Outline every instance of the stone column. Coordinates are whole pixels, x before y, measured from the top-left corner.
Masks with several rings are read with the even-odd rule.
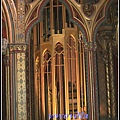
[[[6,56],[5,56],[5,61],[4,61],[5,62],[5,70],[6,70],[6,79],[5,79],[6,80],[6,113],[7,113],[7,120],[10,120],[10,85],[11,85],[11,81],[10,81],[10,64],[9,63],[10,62],[10,56],[9,56],[9,52],[7,52]],[[9,51],[9,50],[8,50]]]
[[[4,100],[3,104],[2,105],[2,111],[5,111],[3,112],[3,116],[2,118],[9,120],[10,120],[10,87],[11,83],[10,76],[10,66],[9,62],[10,64],[10,59],[8,45],[8,40],[6,38],[2,38],[2,87],[3,85],[2,89],[2,93],[3,97],[2,100]]]
[[[105,70],[106,80],[107,84],[106,82],[107,92],[107,109],[108,117],[111,118],[115,118],[116,116],[116,99],[115,94],[116,96],[115,91],[115,78],[114,69],[113,54],[113,48],[115,47],[112,47],[116,44],[114,44],[115,42],[113,38],[113,34],[112,31],[108,30],[108,31],[99,32],[98,35],[99,33],[99,39],[98,41],[102,48],[102,51],[103,59],[105,63]]]
[[[95,42],[87,42],[85,43],[84,44],[84,50],[85,58],[86,62],[85,60],[86,66],[85,64],[86,68],[86,74],[87,90],[87,97],[88,107],[87,105],[88,110],[89,120],[99,120],[99,116],[98,101],[98,83],[97,74],[96,59],[96,50],[97,46]]]
[[[99,32],[98,35],[99,40],[98,38],[98,44],[101,46],[102,50],[102,58],[104,62],[105,68],[105,77],[106,85],[106,89],[107,95],[106,93],[107,97],[107,114],[108,118],[111,118],[111,107],[110,96],[111,98],[110,91],[110,80],[109,69],[109,65],[108,50],[108,41],[106,39],[107,36],[106,36],[105,32]]]
[[[57,92],[56,94],[57,89],[56,91],[55,77],[55,56],[52,56],[52,104],[53,110],[52,111],[55,116],[57,110],[56,106],[57,106],[56,98]],[[54,117],[53,120],[56,120],[56,117]]]
[[[41,95],[42,107],[41,105],[42,112],[42,116],[41,114],[42,118],[41,116],[42,120],[45,120],[45,90],[43,89],[45,89],[44,85],[45,87],[44,82],[45,84],[44,79],[44,64],[42,60],[41,65]]]
[[[111,106],[110,97],[111,99],[110,90],[110,82],[109,69],[108,56],[108,52],[103,51],[105,52],[103,54],[103,58],[105,65],[105,71],[106,81],[107,95],[107,114],[109,115],[107,115],[110,119],[111,115]]]
[[[108,50],[109,63],[109,67],[110,81],[111,93],[110,91],[111,97],[111,114],[112,118],[115,118],[117,113],[116,112],[116,99],[114,98],[116,98],[115,94],[116,96],[115,89],[115,78],[114,69],[113,58],[112,45],[112,41],[111,39],[108,45],[109,51]]]
[[[16,35],[17,35],[15,39],[15,43],[11,46],[10,47],[10,52],[11,52],[15,53],[14,58],[15,56],[15,60],[13,64],[14,65],[15,73],[14,72],[15,79],[14,77],[15,81],[15,85],[12,87],[15,87],[16,100],[15,101],[15,107],[16,109],[14,115],[15,113],[15,119],[13,120],[27,120],[27,104],[26,91],[27,93],[26,88],[26,52],[25,29],[25,0],[19,0],[16,2],[17,10],[17,16]]]
[[[69,82],[68,77],[68,67],[67,54],[68,51],[65,47],[65,52],[66,50],[64,57],[65,65],[64,63],[64,67],[65,71],[64,69],[65,79],[65,114],[68,114],[69,115],[69,89],[68,80]],[[71,119],[70,116],[67,116],[69,117],[65,119],[67,120],[70,120]]]
[[[26,102],[26,66],[25,68],[26,62],[26,45],[24,44],[15,44],[13,45],[14,44],[10,45],[10,52],[12,55],[11,54],[12,59],[12,63],[13,67],[12,65],[14,71],[10,71],[12,72],[11,76],[12,84],[11,90],[12,88],[14,92],[12,98],[12,99],[14,102],[14,106],[12,107],[15,107],[11,109],[13,109],[14,116],[13,114],[14,117],[11,119],[18,120],[27,120]]]
[[[11,47],[13,46],[9,46],[10,48],[9,47],[10,55],[10,59],[9,57],[10,61],[10,66],[9,64],[10,68],[10,118],[11,120],[15,120],[16,118],[16,89],[15,80],[16,76],[15,71],[16,71],[15,66],[15,53],[13,52],[11,52]]]
[[[113,43],[112,46],[112,50],[113,56],[112,55],[113,59],[114,64],[113,62],[114,66],[114,77],[115,91],[115,100],[116,98],[115,104],[116,108],[115,106],[116,112],[116,116],[117,118],[118,108],[118,96],[119,98],[118,93],[118,84],[119,86],[118,82],[119,84],[118,80],[119,82],[118,76],[119,72],[118,74],[118,66],[119,68],[118,63],[118,45],[117,41]]]
[[[109,70],[108,57],[108,52],[106,51],[105,50],[103,54],[103,58],[105,65],[105,75],[106,81],[107,95],[107,112],[109,119],[111,116],[111,104],[110,99],[111,95],[110,94],[110,81]]]

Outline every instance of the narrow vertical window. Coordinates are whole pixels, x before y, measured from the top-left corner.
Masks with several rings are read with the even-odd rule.
[[[52,113],[52,109],[50,108],[52,108],[51,97],[50,99],[51,95],[51,87],[50,87],[52,83],[51,72],[51,53],[50,55],[49,51],[46,51],[44,55],[44,86],[45,100],[45,115],[47,118],[48,114]]]
[[[43,26],[43,32],[44,42],[47,41],[49,41],[50,33],[50,28],[51,30],[50,25],[50,4],[49,2],[45,8],[44,7],[43,16],[43,24],[44,28]]]
[[[54,0],[53,5],[53,10],[54,22],[54,26],[55,34],[61,34],[62,32],[62,27],[63,29],[62,25],[63,27],[62,23],[63,25],[62,16],[62,5],[58,0]]]
[[[77,96],[76,81],[76,58],[75,47],[75,43],[74,39],[70,36],[67,42],[67,54],[68,68],[68,78],[69,84],[68,82],[69,97],[69,113],[74,115],[77,111]]]
[[[86,87],[85,72],[85,68],[84,57],[84,53],[83,49],[84,51],[83,44],[83,35],[81,31],[79,31],[79,35],[78,46],[78,51],[79,55],[78,53],[79,64],[80,76],[80,105],[81,111],[85,111],[86,113],[86,106],[87,108],[86,103]]]
[[[56,43],[55,50],[55,77],[57,89],[57,113],[60,114],[65,114],[65,92],[64,77],[64,60],[63,56],[64,52],[62,44],[58,43],[57,45]]]
[[[41,46],[40,45],[40,22],[36,25],[37,37],[37,47]]]
[[[74,26],[72,22],[70,20],[69,15],[67,9],[66,11],[66,19],[67,27],[72,28],[74,28]]]

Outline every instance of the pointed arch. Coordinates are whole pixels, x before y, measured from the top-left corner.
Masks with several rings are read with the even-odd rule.
[[[27,26],[26,27],[26,33],[25,31],[26,35],[26,41],[28,44],[28,37],[32,28],[39,22],[40,22],[42,17],[41,17],[43,13],[44,7],[48,4],[46,3],[50,2],[50,0],[42,0],[44,1],[38,3],[41,4],[38,6],[37,11],[37,17],[35,17],[33,21],[29,22]],[[68,1],[66,0],[58,0],[64,5],[65,5],[66,8],[68,12],[69,16],[71,22],[75,24],[75,25],[79,27],[79,28],[82,32],[84,37],[83,38],[84,41],[87,41],[87,36],[84,26],[74,17],[72,7]],[[28,16],[26,17],[30,18],[32,17]],[[37,4],[36,5],[38,4],[36,1]],[[72,2],[71,4],[73,4]]]
[[[59,42],[57,43],[56,44],[54,49],[55,63],[55,82],[57,90],[56,91],[56,100],[57,104],[56,108],[57,114],[64,114],[66,112],[65,109],[65,77],[64,70],[65,72],[64,65],[64,49],[63,45]]]
[[[45,50],[44,48],[43,54],[42,52],[43,56],[47,53],[45,52],[50,53],[50,51],[46,48]]]
[[[14,18],[15,20],[16,16],[16,12],[15,8],[14,3],[15,2],[11,1],[11,5],[9,5],[9,0],[8,3],[6,1],[2,0],[2,13],[4,16],[5,24],[6,24],[7,38],[9,42],[9,43],[13,43],[15,39],[15,32],[16,34],[15,29],[15,23],[13,19]],[[13,18],[13,15],[11,11],[11,8],[15,13]],[[12,35],[11,33],[12,30]]]
[[[97,23],[94,28],[93,40],[96,41],[97,32],[100,26],[106,21],[107,17],[108,10],[110,6],[114,1],[115,0],[109,0],[105,7],[105,12],[103,17],[99,19]],[[99,12],[101,12],[100,10]]]
[[[45,103],[44,110],[45,108],[45,118],[48,118],[48,114],[50,114],[52,112],[51,107],[52,107],[50,103],[49,105],[50,94],[50,90],[49,87],[52,82],[52,70],[51,61],[52,63],[51,59],[51,55],[49,51],[49,50],[46,49],[44,52],[43,57],[43,70],[42,74],[44,74],[41,76],[44,76],[44,81],[43,85],[44,83],[43,89],[44,87],[44,97],[45,101],[42,102]]]
[[[71,36],[74,40],[75,41],[76,41],[75,36],[71,34],[70,38]]]

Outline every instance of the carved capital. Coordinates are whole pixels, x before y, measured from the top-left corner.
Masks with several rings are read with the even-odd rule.
[[[101,31],[97,33],[97,41],[100,42],[98,43],[102,45],[103,43],[106,44],[112,42],[113,42],[114,35],[112,31]]]
[[[15,53],[26,52],[27,45],[25,44],[9,44],[10,51],[11,53]]]
[[[97,35],[97,41],[100,46],[101,46],[102,50],[103,51],[107,51],[107,47],[108,47],[110,43],[112,48],[114,51],[117,51],[117,43],[115,39],[115,34],[111,31],[100,31],[102,32],[98,32]]]
[[[112,30],[111,29],[113,28],[107,26],[103,29],[100,29],[102,30],[98,32],[97,35],[97,40],[106,40],[107,41],[108,39],[108,43],[111,39],[112,41],[114,37],[114,34]],[[110,28],[110,30],[108,29]]]
[[[85,44],[84,42],[84,47],[85,51],[96,51],[97,47],[97,46],[96,42],[86,42]]]
[[[108,61],[108,56],[109,50],[111,50],[111,54],[115,54],[117,57],[118,52],[117,51],[118,47],[117,49],[117,43],[115,39],[115,35],[111,30],[107,30],[105,31],[101,31],[97,33],[97,43],[101,46],[102,50],[101,52],[102,54],[103,60],[107,65]]]

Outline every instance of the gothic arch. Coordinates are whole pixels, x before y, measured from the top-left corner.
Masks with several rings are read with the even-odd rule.
[[[33,19],[31,19],[33,20],[29,22],[26,26],[26,41],[28,44],[28,37],[32,28],[39,22],[41,21],[41,17],[39,16],[42,16],[44,8],[46,5],[50,0],[45,0],[40,3],[39,1],[39,3],[41,5],[38,6],[37,11],[37,17]],[[76,19],[75,18],[73,15],[72,8],[70,4],[69,4],[67,0],[58,0],[63,4],[64,4],[68,12],[70,19],[71,23],[72,22],[79,27],[80,31],[81,30],[83,34],[83,39],[86,43],[87,39],[87,34],[84,26]],[[34,8],[32,8],[33,10],[38,3],[38,2],[37,1],[35,6],[34,4]],[[29,18],[31,18],[31,13],[29,17],[28,15],[26,19]],[[31,10],[31,12],[35,12],[33,11]],[[29,21],[28,19],[26,22]],[[72,2],[71,4],[73,4]],[[30,11],[29,12],[30,14]]]
[[[74,35],[71,34],[68,38],[67,41],[72,40],[75,42],[76,42],[76,37],[75,39]]]
[[[16,37],[15,33],[16,35],[15,28],[16,27],[14,19],[16,19],[16,10],[14,4],[14,2],[12,1],[10,2],[9,0],[8,3],[6,1],[2,0],[2,13],[4,14],[5,22],[7,27],[6,32],[7,30],[7,38],[9,42],[9,43],[13,43],[15,40],[15,35]],[[12,34],[10,34],[11,32],[12,30]],[[13,15],[14,13],[14,17]]]
[[[49,50],[47,48],[43,50],[42,54],[43,56],[47,53],[51,54]]]
[[[72,38],[72,39],[76,42],[75,36],[71,34],[68,39]]]
[[[105,9],[104,16],[98,20],[97,24],[95,25],[93,37],[94,42],[96,42],[96,39],[98,30],[102,24],[106,21],[107,17],[108,10],[110,6],[114,1],[115,0],[113,0],[109,1],[110,2],[106,5]],[[100,10],[98,14],[101,12]]]
[[[6,24],[5,25],[6,28],[5,31],[6,36],[5,34],[7,40],[9,40],[9,42],[13,40],[12,39],[11,33],[8,37],[8,33],[10,32],[12,27],[11,28],[11,24],[8,23],[10,23],[10,19],[9,14],[5,1],[2,1],[2,18],[3,20],[2,23],[3,21],[2,25]],[[2,32],[4,32],[3,30]]]
[[[5,20],[6,22],[3,12],[2,15],[2,38],[8,38],[8,33],[7,35],[8,32],[6,30],[6,24]]]

